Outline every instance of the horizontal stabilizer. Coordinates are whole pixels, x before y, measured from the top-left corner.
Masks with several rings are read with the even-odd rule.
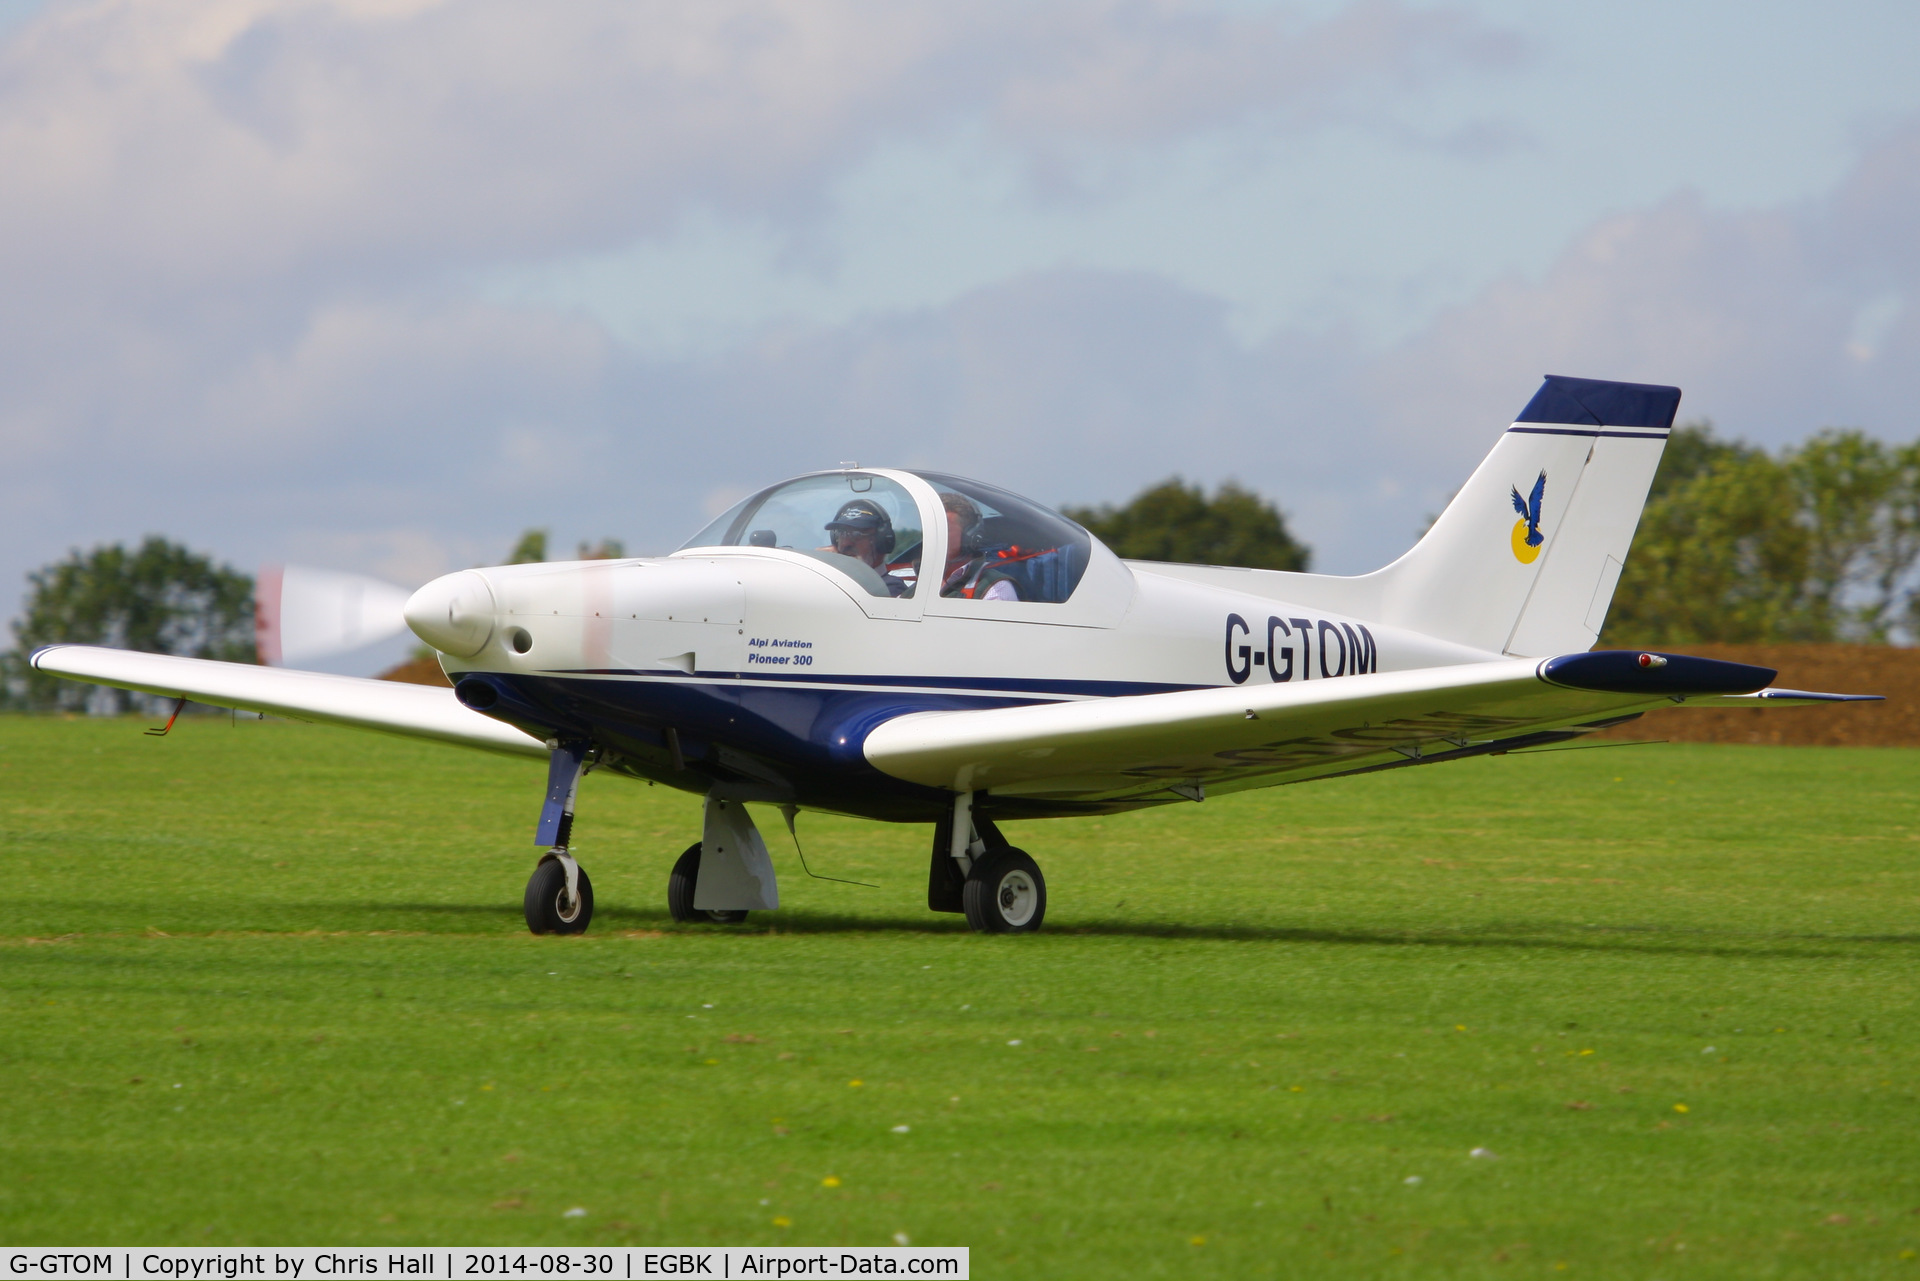
[[[1749,693],[1687,699],[1689,706],[1754,706],[1758,704],[1785,706],[1852,702],[1885,701],[1884,696],[1868,694],[1849,694],[1803,691],[1770,687]]]
[[[550,753],[541,742],[514,728],[460,705],[452,689],[80,645],[53,645],[35,651],[30,659],[33,668],[73,680],[314,722],[329,723],[439,741],[491,751],[545,758]]]
[[[1734,662],[1684,655],[1628,651],[1593,651],[1548,659],[1540,666],[1543,679],[1572,688],[1621,693],[1643,693],[1658,696],[1695,698],[1710,695],[1749,695],[1765,689],[1778,672],[1774,669]]]

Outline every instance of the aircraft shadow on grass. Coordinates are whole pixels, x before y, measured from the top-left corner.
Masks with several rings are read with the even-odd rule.
[[[1504,923],[1469,929],[1412,932],[1382,929],[1239,925],[1093,919],[1054,924],[1050,933],[1073,936],[1263,943],[1311,943],[1354,946],[1537,950],[1589,953],[1627,952],[1668,955],[1748,957],[1843,957],[1852,946],[1920,947],[1920,933],[1859,935],[1808,933],[1751,934],[1732,931],[1636,925],[1590,926],[1553,921]],[[692,934],[704,932],[851,935],[900,934],[939,935],[967,933],[964,918],[895,917],[792,911],[735,926],[677,925],[664,910],[601,907],[596,916],[616,929],[659,930]],[[288,905],[288,911],[309,910],[317,919],[347,910],[363,919],[412,915],[512,921],[512,911],[493,904],[368,903]]]
[[[1590,926],[1556,921],[1498,923],[1470,929],[1411,931],[1384,929],[1244,925],[1095,919],[1053,924],[1050,933],[1068,936],[1260,943],[1326,944],[1358,947],[1513,950],[1753,958],[1840,958],[1860,947],[1920,947],[1920,934],[1757,933],[1647,925]],[[275,903],[263,917],[275,924],[249,925],[243,920],[209,931],[189,922],[151,926],[165,935],[363,933],[370,927],[404,931],[403,918],[437,918],[481,927],[517,921],[513,910],[497,904],[360,902]],[[949,935],[969,932],[963,918],[894,917],[797,911],[750,919],[742,925],[682,925],[660,910],[603,906],[596,917],[617,929],[658,931],[682,934]],[[105,910],[129,919],[152,919],[140,904],[114,905],[93,901],[41,904],[48,914],[82,916]],[[282,923],[291,916],[306,922],[300,930],[287,930]]]

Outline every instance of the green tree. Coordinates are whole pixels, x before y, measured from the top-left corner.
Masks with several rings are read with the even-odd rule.
[[[1898,632],[1920,630],[1912,578],[1920,553],[1920,443],[1892,448],[1855,429],[1827,429],[1775,456],[1753,446],[1719,439],[1707,423],[1676,428],[1661,459],[1602,639],[1603,646],[1700,642],[1860,641],[1886,643]]]
[[[505,563],[512,564],[541,563],[547,559],[547,531],[543,529],[527,529],[515,545]]]
[[[1810,533],[1797,518],[1795,483],[1787,468],[1760,450],[1695,440],[1685,444],[1723,446],[1683,451],[1679,462],[1693,471],[1670,479],[1644,510],[1602,637],[1605,647],[1623,643],[1677,645],[1706,641],[1746,642],[1826,639],[1818,619],[1807,608],[1804,591],[1810,560]],[[1705,428],[1682,429],[1709,434]]]
[[[1907,591],[1903,605],[1900,599],[1902,589],[1911,583],[1914,566],[1920,559],[1920,440],[1894,450],[1891,462],[1892,480],[1889,486],[1879,544],[1874,555],[1873,590],[1881,621],[1890,626],[1902,626],[1910,642],[1920,637],[1920,592]]]
[[[1810,592],[1835,621],[1835,633],[1842,639],[1886,644],[1900,630],[1913,640],[1920,618],[1920,598],[1914,594],[1913,571],[1920,558],[1920,441],[1898,447],[1888,446],[1855,429],[1829,429],[1787,455],[1800,490],[1803,515],[1813,538]]]
[[[1805,608],[1822,621],[1821,629],[1834,639],[1886,641],[1888,601],[1872,599],[1861,590],[1875,576],[1877,553],[1882,550],[1882,528],[1887,519],[1886,502],[1896,481],[1893,451],[1860,431],[1828,429],[1784,454],[1784,463],[1794,485],[1800,519],[1809,534]]]
[[[1660,502],[1716,466],[1764,455],[1763,450],[1739,441],[1727,441],[1718,437],[1710,420],[1682,424],[1673,430],[1665,447],[1648,495],[1649,506]]]
[[[34,649],[53,643],[82,643],[149,652],[240,662],[255,662],[253,579],[158,536],[150,536],[132,551],[120,544],[79,551],[28,576],[32,588],[24,617],[13,624],[16,646],[7,659],[9,692],[15,701],[34,708],[80,708],[109,715],[126,709],[130,696],[120,691],[78,685],[33,671],[26,662]]]
[[[1209,498],[1202,488],[1175,476],[1143,491],[1124,506],[1067,507],[1063,513],[1086,527],[1122,558],[1304,571],[1310,562],[1310,549],[1289,535],[1282,512],[1256,494],[1227,481]]]

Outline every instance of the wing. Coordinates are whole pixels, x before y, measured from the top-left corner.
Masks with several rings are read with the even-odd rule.
[[[1543,499],[1546,480],[1546,472],[1542,469],[1533,487],[1529,500],[1529,507],[1527,513],[1531,528],[1536,527],[1541,517]]]
[[[1515,485],[1511,491],[1511,500],[1515,510],[1522,518],[1527,518],[1529,514],[1527,503]]]
[[[1675,655],[1659,668],[1640,668],[1637,653],[1603,651],[1542,660],[1522,659],[1305,682],[1236,687],[974,711],[912,713],[881,724],[868,735],[863,748],[868,761],[888,775],[934,787],[1090,803],[1165,800],[1174,789],[1228,791],[1561,741],[1659,706],[1731,695],[1754,695],[1776,674],[1768,669]]]
[[[512,754],[547,758],[548,748],[529,735],[460,705],[451,689],[79,645],[55,645],[35,651],[30,660],[36,669],[75,680],[266,713],[298,720],[337,724]]]

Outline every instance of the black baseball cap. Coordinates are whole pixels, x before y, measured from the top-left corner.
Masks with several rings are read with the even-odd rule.
[[[870,500],[858,499],[845,503],[835,516],[825,527],[829,531],[843,530],[853,532],[879,533],[884,530],[891,531],[891,522],[884,510]]]

